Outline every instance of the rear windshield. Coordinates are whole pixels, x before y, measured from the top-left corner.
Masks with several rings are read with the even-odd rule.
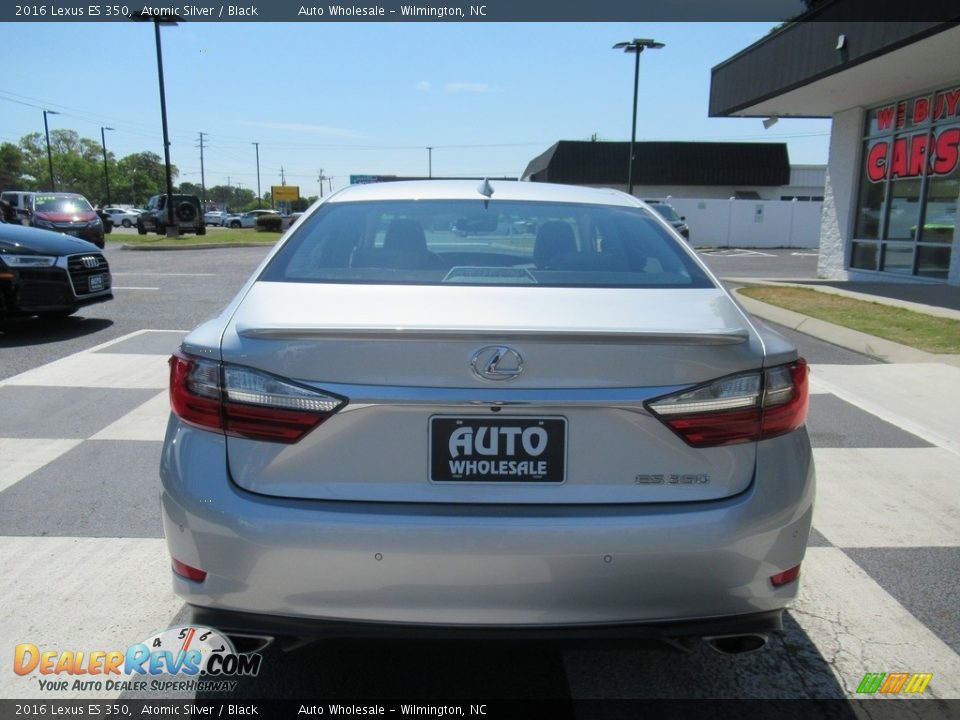
[[[713,288],[713,284],[697,264],[646,210],[611,206],[501,201],[426,201],[333,202],[320,209],[288,239],[261,275],[262,281],[293,282],[434,285],[439,284],[528,286]]]
[[[44,213],[66,213],[87,212],[93,210],[86,198],[75,196],[49,195],[37,195],[34,199],[34,211]]]

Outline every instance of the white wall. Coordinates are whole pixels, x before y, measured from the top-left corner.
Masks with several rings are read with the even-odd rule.
[[[756,192],[763,199],[779,199],[782,193],[780,186],[701,186],[635,185],[633,194],[640,199],[663,199],[669,196],[674,198],[715,199],[727,199],[737,191],[750,192]],[[627,188],[626,184],[620,185],[610,184],[606,185],[594,185],[590,187],[607,187],[626,192]],[[822,191],[818,190],[816,194],[821,195]]]
[[[817,248],[819,243],[822,203],[805,201],[692,199],[672,197],[669,201],[679,214],[685,217],[690,230],[691,243],[697,246],[760,248],[784,247],[797,248]]]

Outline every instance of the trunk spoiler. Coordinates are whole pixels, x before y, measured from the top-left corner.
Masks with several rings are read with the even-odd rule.
[[[365,328],[273,326],[249,327],[238,325],[237,333],[244,338],[270,340],[430,340],[442,341],[465,340],[508,342],[520,340],[550,342],[599,342],[611,344],[654,344],[708,346],[742,344],[749,340],[749,331],[745,328],[698,331],[664,329],[652,331],[607,331],[587,329],[562,330],[502,330],[483,328],[472,330],[419,327],[369,327]]]

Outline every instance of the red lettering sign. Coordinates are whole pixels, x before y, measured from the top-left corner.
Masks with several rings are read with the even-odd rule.
[[[906,121],[906,112],[907,106],[906,102],[901,101],[897,104],[896,113],[896,125],[897,129],[901,128],[905,125]]]
[[[927,133],[915,135],[910,138],[910,153],[909,164],[907,174],[910,177],[917,177],[922,175],[927,156],[928,144],[929,137]]]
[[[930,103],[929,98],[925,97],[915,99],[913,113],[913,124],[919,124],[924,122],[929,118]]]
[[[957,112],[958,103],[960,103],[960,87],[952,91],[940,93],[937,97],[936,110],[936,119],[941,119],[945,117],[953,117]]]
[[[954,173],[960,163],[960,128],[953,127],[942,131],[931,139],[927,133],[920,133],[907,138],[898,138],[892,144],[888,141],[877,142],[868,151],[866,162],[866,173],[869,180],[876,183],[887,179],[888,163],[890,179],[916,178],[922,176],[925,166],[929,175],[945,176]]]
[[[890,106],[883,108],[877,110],[877,124],[879,130],[889,130],[892,126],[894,106]]]
[[[936,138],[935,151],[935,158],[931,165],[931,171],[938,175],[949,175],[956,169],[960,158],[960,128],[951,128],[941,132]]]
[[[907,142],[906,138],[898,138],[893,142],[891,164],[891,179],[902,178],[907,176]]]
[[[871,182],[878,182],[884,180],[886,176],[886,162],[888,147],[888,142],[879,142],[871,147],[868,154],[867,163],[867,173],[868,177]]]

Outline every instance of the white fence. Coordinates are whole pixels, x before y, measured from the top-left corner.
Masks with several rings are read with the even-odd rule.
[[[780,247],[797,248],[817,248],[819,244],[822,202],[765,200],[703,200],[684,198],[669,198],[668,202],[685,218],[690,230],[690,241],[695,246],[760,248]]]

